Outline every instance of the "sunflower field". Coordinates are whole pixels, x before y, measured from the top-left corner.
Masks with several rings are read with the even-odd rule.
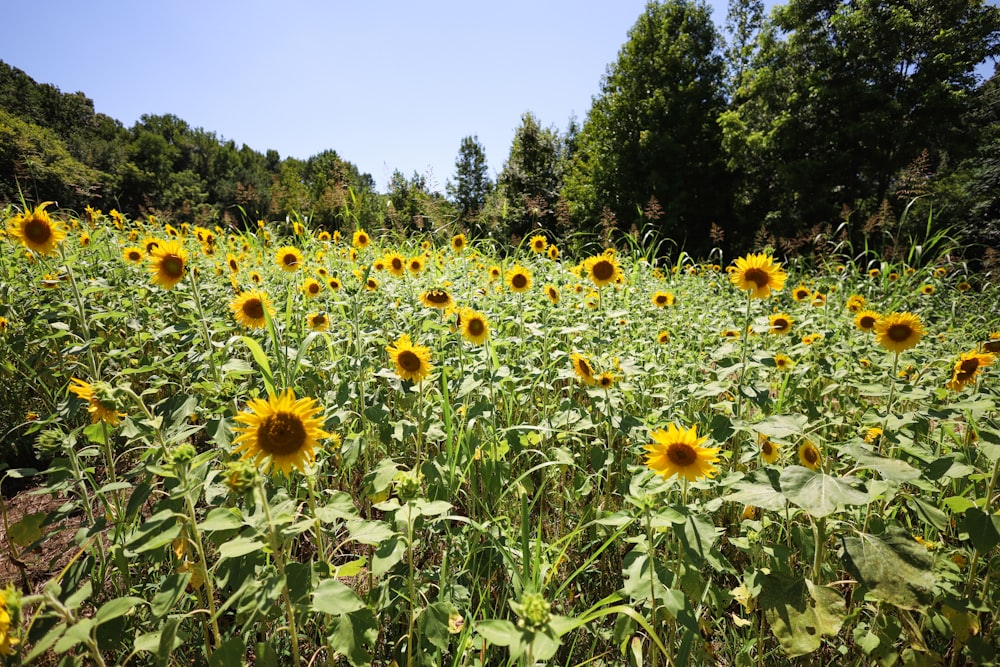
[[[3,549],[15,572],[0,593],[0,661],[29,665],[717,665],[996,665],[1000,634],[1000,421],[997,416],[1000,286],[945,253],[901,262],[859,260],[847,247],[810,261],[775,257],[769,249],[737,258],[655,257],[636,244],[572,256],[540,232],[513,250],[455,235],[408,239],[378,232],[315,230],[303,218],[213,229],[89,210],[79,216],[46,205],[4,212],[0,242],[0,485],[53,500],[50,509],[18,516],[3,510]],[[28,556],[63,535],[67,546],[44,578],[23,566]]]

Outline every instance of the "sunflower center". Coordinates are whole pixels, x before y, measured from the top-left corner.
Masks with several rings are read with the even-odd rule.
[[[152,251],[159,247],[158,243],[154,241],[153,241],[146,244],[146,252],[148,253],[152,253]]]
[[[298,260],[296,254],[288,253],[283,256],[282,261],[285,266],[294,266],[298,264]]]
[[[313,318],[313,326],[323,326],[326,322],[326,317],[323,315],[318,315]]]
[[[391,261],[391,266],[393,270],[397,271],[402,270],[403,264],[401,260],[397,258],[393,258]]]
[[[311,283],[308,287],[308,289],[309,293],[314,295],[319,293],[320,289],[320,287],[318,283]]]
[[[419,356],[411,350],[405,350],[400,352],[397,359],[400,366],[406,371],[410,373],[416,373],[422,368],[422,362]]]
[[[744,273],[744,279],[749,282],[753,282],[759,289],[769,284],[770,277],[766,270],[754,267],[747,269]]]
[[[783,331],[789,328],[790,325],[788,321],[782,318],[778,318],[773,323],[773,328],[778,331]]]
[[[612,263],[603,259],[602,261],[597,262],[593,265],[592,272],[596,279],[602,281],[610,280],[614,275],[614,267]]]
[[[874,327],[875,322],[875,318],[870,316],[866,316],[861,318],[860,323],[861,327],[865,329],[870,329]]]
[[[254,319],[260,319],[264,317],[264,309],[261,300],[257,298],[251,298],[244,303],[242,309],[245,316]]]
[[[519,289],[527,287],[527,277],[523,274],[519,273],[512,276],[511,281],[512,286]]]
[[[895,342],[905,342],[913,333],[912,328],[906,324],[894,324],[888,328],[887,333],[888,338]]]
[[[475,318],[471,318],[467,325],[469,333],[475,337],[481,336],[485,331],[485,324],[481,319]]]
[[[656,300],[657,304],[661,305],[665,305],[667,300],[666,296],[664,295],[657,295]]]
[[[592,376],[593,371],[589,364],[586,360],[581,359],[578,363],[580,372],[585,376],[588,377]]]
[[[172,278],[178,278],[182,276],[184,272],[184,262],[182,258],[176,255],[171,254],[164,257],[161,263],[161,271]]]
[[[132,261],[138,261],[142,259],[142,255],[139,253],[135,251],[131,251],[129,254],[129,259]]]
[[[974,376],[979,366],[979,362],[978,359],[968,359],[960,362],[958,372],[955,378],[960,381],[965,381]]]
[[[265,419],[258,429],[257,444],[261,451],[273,456],[282,456],[294,454],[302,450],[306,442],[306,431],[302,421],[296,414],[285,412],[276,412]]]
[[[762,453],[766,456],[770,456],[773,452],[773,445],[769,441],[765,441],[761,446]]]
[[[24,226],[24,236],[33,243],[44,243],[49,240],[52,234],[51,228],[49,224],[43,220],[37,219],[30,219]]]
[[[817,450],[812,447],[806,447],[803,451],[802,455],[803,459],[811,465],[817,463],[819,459],[819,455]]]
[[[447,292],[435,290],[428,293],[427,298],[430,302],[437,304],[446,304],[450,301],[450,297]]]
[[[686,467],[691,465],[696,462],[698,457],[696,452],[693,447],[685,443],[672,443],[667,449],[666,456],[673,465],[680,467]]]

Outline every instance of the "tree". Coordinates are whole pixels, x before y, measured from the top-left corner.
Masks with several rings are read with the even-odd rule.
[[[456,163],[455,183],[447,183],[446,189],[458,208],[461,221],[471,225],[483,207],[487,196],[492,190],[493,185],[487,174],[487,163],[484,149],[477,136],[473,135],[462,139]]]
[[[497,186],[508,205],[508,235],[522,237],[534,228],[554,230],[556,222],[555,210],[561,188],[565,161],[563,145],[557,130],[550,128],[542,128],[538,120],[530,111],[521,117],[521,124],[515,132],[509,156],[498,178]]]
[[[971,152],[963,119],[977,85],[975,66],[1000,52],[1000,8],[987,6],[980,0],[792,0],[785,6],[777,8],[760,35],[758,53],[741,87],[735,93],[732,107],[722,118],[732,170],[740,177],[739,216],[746,221],[762,220],[777,237],[791,237],[818,223],[837,221],[846,205],[861,219],[879,211],[891,190],[894,178],[927,148],[933,166]]]
[[[654,197],[663,208],[656,225],[661,234],[686,244],[691,251],[707,250],[709,226],[714,222],[723,223],[728,219],[729,183],[722,154],[721,133],[716,120],[725,107],[723,88],[725,68],[719,51],[720,41],[706,4],[691,0],[673,0],[663,3],[650,2],[631,30],[616,62],[609,67],[581,131],[565,192],[575,221],[581,226],[594,227],[601,218],[626,227],[640,221],[642,208]]]

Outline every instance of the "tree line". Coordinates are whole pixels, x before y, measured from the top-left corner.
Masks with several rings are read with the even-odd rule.
[[[133,215],[156,214],[200,223],[305,216],[318,228],[454,232],[515,242],[537,229],[567,244],[632,240],[653,251],[704,254],[717,247],[731,253],[768,244],[785,254],[811,252],[820,238],[896,254],[922,235],[945,233],[981,250],[1000,246],[1000,99],[996,74],[983,82],[976,69],[1000,56],[1000,8],[978,0],[792,0],[765,13],[762,0],[731,0],[725,28],[714,26],[708,4],[698,0],[649,2],[604,74],[586,117],[558,129],[525,112],[495,182],[490,176],[484,149],[475,135],[461,140],[454,174],[443,193],[431,191],[423,175],[394,172],[385,193],[377,192],[372,178],[330,149],[303,160],[239,146],[171,115],[144,116],[130,128],[96,111],[83,93],[65,94],[0,61],[0,203],[51,199],[68,208],[101,207]]]

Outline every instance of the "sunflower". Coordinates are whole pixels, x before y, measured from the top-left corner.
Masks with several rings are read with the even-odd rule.
[[[864,297],[860,295],[854,294],[847,299],[845,306],[848,311],[855,314],[863,310],[866,303],[866,301]]]
[[[554,244],[549,246],[547,252],[548,258],[554,261],[559,259],[560,253],[559,248]]]
[[[652,296],[651,300],[654,306],[661,308],[668,306],[673,306],[675,302],[675,297],[672,293],[664,291],[658,291]]]
[[[314,331],[326,331],[329,327],[329,317],[324,313],[308,313],[307,319],[310,329]]]
[[[415,275],[421,273],[424,268],[424,261],[423,257],[418,255],[418,256],[411,257],[408,261],[407,267],[410,272]]]
[[[813,333],[811,334],[807,334],[802,336],[801,340],[802,344],[807,345],[811,345],[824,337],[819,333]]]
[[[666,431],[658,429],[651,433],[654,442],[643,447],[647,452],[645,463],[652,470],[666,479],[678,474],[693,482],[702,477],[713,477],[719,472],[713,464],[719,460],[719,448],[708,448],[700,446],[708,437],[697,438],[696,425],[684,431],[671,422]]]
[[[874,325],[874,330],[876,334],[876,343],[887,350],[898,353],[915,346],[925,332],[924,328],[919,318],[914,314],[907,312],[900,313],[895,312],[889,315],[879,318]]]
[[[315,449],[319,439],[332,437],[322,429],[323,419],[316,416],[324,410],[313,398],[296,399],[294,392],[288,388],[279,396],[270,395],[268,399],[254,398],[248,404],[248,409],[239,414],[234,420],[243,425],[234,428],[238,436],[232,441],[236,447],[232,453],[242,453],[241,460],[249,460],[258,465],[263,462],[266,473],[273,466],[288,476],[293,466],[303,473],[315,460]]]
[[[488,268],[488,282],[492,283],[499,279],[502,275],[502,272],[499,266],[494,265]]]
[[[726,329],[721,332],[720,335],[725,338],[732,339],[736,339],[740,338],[740,331],[733,329]]]
[[[893,271],[893,272],[888,273],[887,278],[890,282],[894,282],[898,281],[900,276],[898,272]]]
[[[396,371],[400,378],[414,382],[420,382],[430,371],[432,367],[430,363],[430,350],[426,347],[412,344],[408,334],[402,334],[393,346],[386,346],[386,350],[396,365]]]
[[[929,284],[924,284],[921,289],[920,292],[925,295],[930,295],[934,293],[935,289],[933,285]]]
[[[367,248],[371,241],[371,240],[367,233],[363,229],[358,229],[353,233],[352,240],[352,245],[359,250]]]
[[[616,376],[609,372],[604,371],[595,379],[596,385],[604,389],[609,389],[614,385],[617,379]]]
[[[579,354],[574,352],[570,356],[571,361],[576,375],[587,385],[592,385],[596,382],[593,368],[588,359]]]
[[[547,297],[552,304],[558,304],[560,296],[558,289],[553,285],[547,284],[544,289]]]
[[[794,365],[793,360],[787,355],[779,353],[775,355],[773,360],[776,368],[781,371],[790,370]]]
[[[85,247],[89,246],[91,241],[91,237],[89,233],[83,231],[80,235],[78,240],[81,247]]]
[[[735,265],[737,270],[730,274],[730,281],[741,290],[749,291],[752,298],[767,298],[772,290],[778,291],[784,287],[787,275],[779,263],[775,263],[772,257],[766,254],[756,254],[750,253],[744,258],[737,258]]]
[[[226,263],[231,273],[237,273],[239,270],[239,261],[237,257],[231,253],[227,253]]]
[[[489,335],[489,323],[485,316],[479,312],[468,308],[464,308],[459,311],[461,335],[467,340],[475,344],[483,344],[487,339]]]
[[[821,462],[821,458],[820,453],[816,446],[810,440],[804,440],[798,449],[798,456],[800,464],[814,471],[819,469]]]
[[[869,277],[874,279],[880,276],[881,272],[879,268],[871,268],[868,272]]]
[[[311,299],[320,295],[323,288],[322,284],[313,278],[307,278],[301,286],[301,290],[306,297]]]
[[[405,274],[406,266],[406,261],[400,253],[396,252],[391,252],[384,257],[384,261],[387,269],[390,274],[395,277],[401,277]]]
[[[530,270],[517,265],[506,272],[506,279],[508,287],[515,292],[524,292],[531,288],[532,282],[532,274]]]
[[[439,309],[445,309],[452,305],[453,301],[451,296],[445,289],[434,289],[423,292],[420,296],[420,301],[425,307]]]
[[[5,316],[0,316],[0,332],[6,332],[9,327],[9,321]]]
[[[380,272],[386,270],[386,264],[384,259],[380,258],[376,259],[372,266],[372,270],[376,272]]]
[[[10,236],[20,241],[25,247],[42,255],[50,255],[55,253],[57,247],[66,237],[66,231],[62,223],[52,220],[45,209],[53,202],[45,202],[35,207],[31,214],[18,214],[9,223],[8,232]]]
[[[250,273],[249,279],[255,284],[260,285],[263,281],[263,277],[258,271],[254,271]]]
[[[761,457],[765,463],[772,464],[776,462],[780,457],[780,449],[778,445],[772,442],[769,438],[762,436],[760,444],[760,453]]]
[[[460,254],[463,251],[467,244],[467,240],[464,233],[460,233],[453,236],[451,240],[451,246],[453,250],[456,254]]]
[[[936,278],[944,278],[947,274],[947,270],[943,267],[936,267],[933,272],[933,276]]]
[[[864,310],[859,312],[854,319],[855,326],[860,330],[870,332],[874,331],[875,324],[879,320],[880,316],[877,312],[870,310]]]
[[[783,335],[789,333],[791,329],[794,320],[787,313],[779,313],[769,316],[770,326],[770,332],[776,334]]]
[[[792,294],[794,301],[801,302],[811,298],[812,296],[812,291],[808,288],[803,285],[799,285],[793,290]]]
[[[960,292],[965,292],[971,290],[972,288],[971,284],[965,281],[962,281],[956,284],[956,290]]]
[[[331,240],[331,234],[325,230],[321,230],[317,235],[317,240],[324,243],[329,243]]]
[[[879,427],[872,427],[867,430],[864,436],[864,441],[869,444],[877,444],[881,438],[883,434],[883,429]]]
[[[378,281],[374,278],[370,277],[365,281],[365,289],[368,291],[375,291],[378,289],[379,285]]]
[[[117,403],[112,388],[104,382],[96,382],[91,384],[77,378],[73,377],[69,389],[75,395],[88,403],[88,411],[91,415],[92,423],[103,422],[111,426],[115,426],[125,414],[117,411]]]
[[[293,272],[298,270],[301,266],[303,262],[303,254],[299,249],[293,246],[283,246],[276,251],[275,258],[277,263],[281,269],[287,272]]]
[[[123,249],[122,254],[124,261],[134,264],[138,264],[141,263],[145,256],[141,248],[134,246],[130,246]]]
[[[166,289],[171,289],[184,278],[188,253],[181,245],[179,240],[164,242],[153,250],[150,256],[151,262],[150,271],[153,275],[152,282]]]
[[[669,332],[663,331],[658,334],[657,338],[657,342],[662,345],[669,342],[670,336]]]
[[[594,285],[600,288],[616,282],[621,278],[621,272],[616,259],[611,255],[605,253],[600,255],[590,257],[583,262],[583,269]]]
[[[959,360],[954,367],[951,381],[946,386],[950,389],[957,391],[961,389],[967,384],[973,381],[980,369],[990,365],[994,362],[996,358],[993,354],[987,353],[982,353],[975,351],[963,353],[959,356]]]
[[[529,244],[533,252],[537,254],[544,253],[548,247],[548,242],[544,235],[536,234],[529,239]]]
[[[826,295],[822,293],[817,291],[812,295],[812,299],[811,304],[815,307],[822,307],[826,305],[827,299]]]
[[[268,314],[273,315],[274,311],[270,304],[268,296],[264,292],[253,290],[239,295],[228,305],[239,325],[249,328],[263,328],[266,324],[265,308]]]
[[[1000,353],[1000,331],[996,331],[989,334],[989,339],[983,343],[983,349],[988,352],[993,353]]]

